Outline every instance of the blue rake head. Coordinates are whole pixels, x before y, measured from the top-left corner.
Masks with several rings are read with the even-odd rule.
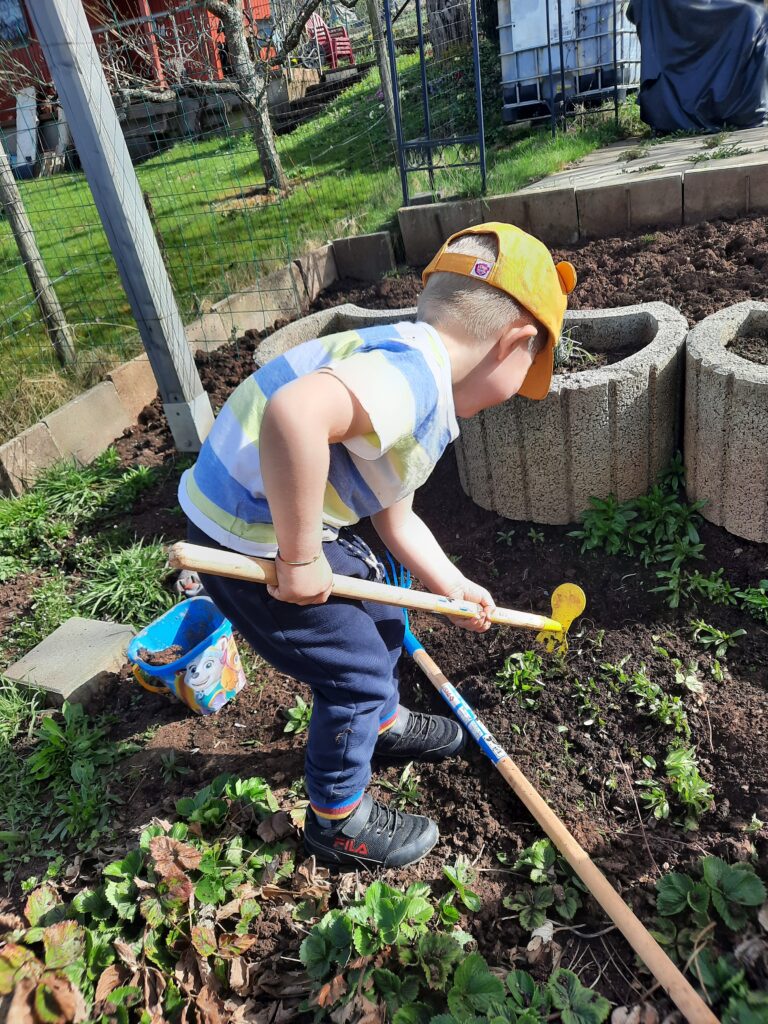
[[[412,580],[411,571],[395,561],[388,550],[385,555],[389,566],[385,568],[385,574],[388,584],[410,590]],[[408,610],[403,608],[405,631],[403,643],[406,650],[410,656],[423,647],[411,630],[410,626]]]

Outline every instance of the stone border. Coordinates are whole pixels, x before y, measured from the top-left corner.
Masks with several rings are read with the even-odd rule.
[[[566,313],[564,329],[578,329],[577,339],[600,351],[626,347],[633,343],[644,344],[636,353],[613,364],[569,375],[555,375],[549,395],[539,402],[519,397],[462,422],[456,449],[460,480],[466,493],[480,506],[511,519],[551,524],[573,523],[588,506],[590,497],[606,498],[613,493],[622,501],[645,493],[669,461],[678,444],[683,376],[683,353],[688,325],[684,317],[666,303],[651,303],[611,309]]]
[[[69,402],[0,447],[0,493],[19,495],[34,483],[44,469],[63,459],[72,459],[85,464],[103,451],[135,421],[141,409],[155,398],[157,385],[147,357],[140,356],[113,369],[104,381]]]
[[[393,245],[388,231],[335,240],[300,257],[285,267],[260,278],[253,287],[231,295],[212,306],[210,311],[186,326],[188,342],[196,349],[212,351],[228,343],[246,330],[262,331],[270,329],[277,320],[300,313],[322,291],[341,277],[350,277],[365,281],[375,281],[396,268]]]
[[[524,191],[485,199],[470,199],[400,208],[398,218],[407,262],[415,267],[425,265],[452,232],[491,220],[499,220],[512,223],[536,235],[549,245],[568,245],[579,241],[658,228],[678,226],[721,217],[735,217],[768,212],[768,161],[758,158],[735,167],[697,167],[650,177],[627,175],[625,181],[593,186]]]
[[[768,303],[749,301],[718,311],[697,324],[689,333],[686,358],[685,457],[687,491],[690,500],[706,500],[702,513],[705,518],[739,537],[762,543],[768,542],[768,368],[729,352],[726,346],[737,334],[751,332],[768,333]]]

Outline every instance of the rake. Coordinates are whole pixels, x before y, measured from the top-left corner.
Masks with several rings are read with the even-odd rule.
[[[444,675],[411,630],[408,612],[404,609],[405,626],[404,647],[481,749],[532,815],[656,979],[687,1019],[695,1024],[718,1024],[718,1019],[616,891],[584,850],[453,685]],[[407,589],[411,586],[411,574],[387,553],[390,568],[388,578],[392,584]]]

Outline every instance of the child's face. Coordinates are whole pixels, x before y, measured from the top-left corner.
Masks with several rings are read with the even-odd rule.
[[[533,361],[529,349],[529,341],[536,333],[536,329],[530,325],[512,326],[505,331],[501,338],[489,347],[473,369],[454,389],[454,401],[457,415],[463,418],[470,417],[483,410],[505,402],[519,391]]]

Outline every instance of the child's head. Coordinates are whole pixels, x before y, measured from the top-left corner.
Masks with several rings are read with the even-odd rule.
[[[499,403],[517,393],[533,398],[544,398],[550,386],[554,348],[560,333],[567,295],[575,283],[575,274],[570,264],[555,264],[543,243],[510,224],[489,223],[452,235],[423,273],[424,288],[418,303],[417,318],[437,328],[460,346],[451,353],[454,366],[454,392],[459,415],[466,415]]]

